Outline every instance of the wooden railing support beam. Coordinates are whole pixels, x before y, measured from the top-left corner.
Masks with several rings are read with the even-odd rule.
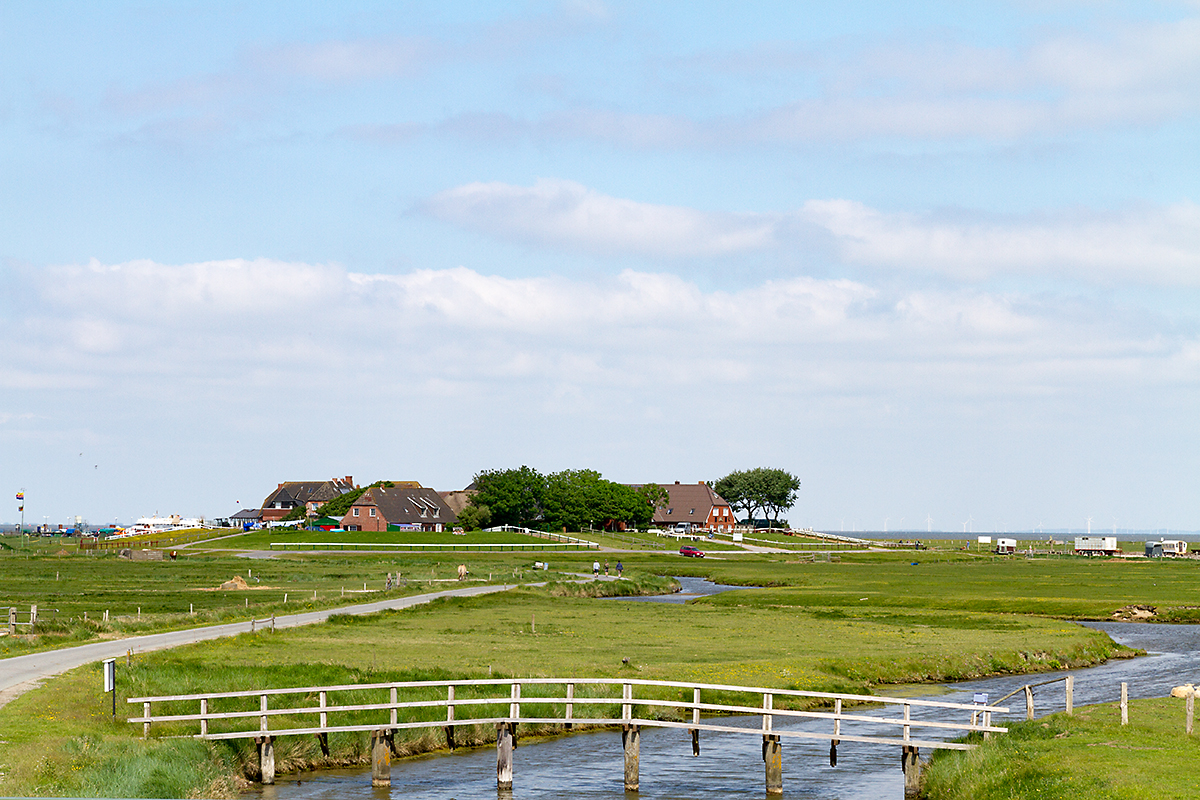
[[[391,785],[391,774],[390,776],[392,739],[391,731],[387,729],[380,729],[371,732],[371,751],[372,765],[371,778],[373,787],[386,787]]]
[[[902,750],[902,767],[904,774],[904,800],[914,800],[920,796],[921,788],[921,765],[918,748],[913,746],[905,745]]]
[[[502,791],[511,791],[513,783],[513,735],[511,723],[503,722],[497,724],[497,790]]]
[[[258,746],[259,754],[260,782],[264,785],[274,785],[276,769],[273,738],[269,736],[261,736],[256,739]]]
[[[763,740],[763,750],[765,766],[766,795],[783,795],[782,768],[782,751],[779,735],[764,735]]]
[[[622,731],[622,739],[624,754],[624,788],[626,792],[638,792],[640,780],[639,776],[640,764],[640,730],[638,725],[624,725]]]

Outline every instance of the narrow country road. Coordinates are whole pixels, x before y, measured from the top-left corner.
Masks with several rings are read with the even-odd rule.
[[[169,648],[249,632],[253,626],[250,621],[237,622],[105,641],[9,658],[0,660],[0,708],[26,691],[36,687],[42,680],[88,663],[124,655],[129,650],[144,652]],[[368,603],[276,617],[276,628],[301,626],[323,621],[333,614],[359,615],[411,607],[444,597],[469,597],[512,589],[512,584],[458,588]]]

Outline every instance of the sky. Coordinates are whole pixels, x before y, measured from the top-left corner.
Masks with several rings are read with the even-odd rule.
[[[19,520],[15,491],[25,490],[25,522],[126,522],[151,513],[219,516],[254,507],[282,480],[415,480],[441,490],[464,488],[478,471],[530,465],[544,472],[588,467],[622,483],[716,480],[737,468],[783,467],[803,482],[790,522],[824,529],[1013,530],[1073,527],[1200,530],[1200,2],[607,2],[77,3],[18,1],[0,5],[0,492],[0,522]]]

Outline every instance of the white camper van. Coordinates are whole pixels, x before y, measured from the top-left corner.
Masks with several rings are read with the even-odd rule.
[[[1016,552],[1017,543],[1015,539],[1007,538],[997,538],[994,552],[998,554],[1012,554]]]

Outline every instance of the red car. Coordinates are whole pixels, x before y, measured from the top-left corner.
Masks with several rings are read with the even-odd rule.
[[[702,558],[705,556],[704,552],[693,546],[689,545],[684,545],[679,550],[679,554],[685,556]]]

